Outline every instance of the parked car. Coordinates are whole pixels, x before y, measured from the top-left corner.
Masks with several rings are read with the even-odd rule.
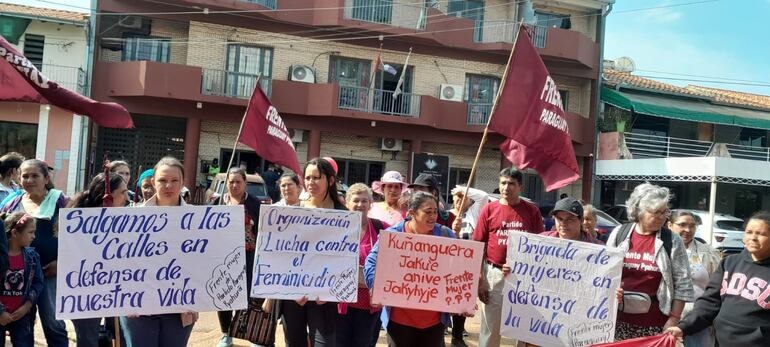
[[[247,181],[246,192],[250,195],[256,197],[262,204],[271,204],[272,200],[267,191],[266,185],[263,179],[257,174],[247,174]],[[225,182],[227,175],[226,173],[220,173],[215,176],[210,187],[206,192],[206,203],[210,203],[217,199],[225,191]]]
[[[714,223],[712,243],[711,246],[724,254],[740,253],[745,247],[743,242],[744,230],[744,220],[733,216],[717,212],[714,216]],[[706,231],[709,226],[709,211],[697,210],[681,209],[693,213],[696,217],[697,228],[695,237],[705,241]]]
[[[597,219],[597,223],[596,227],[598,235],[603,235],[608,234],[616,227],[621,224],[621,223],[606,213],[600,210],[596,210]]]
[[[629,222],[627,210],[627,206],[623,204],[619,204],[609,208],[604,211],[604,212],[615,220],[621,223],[625,223]]]

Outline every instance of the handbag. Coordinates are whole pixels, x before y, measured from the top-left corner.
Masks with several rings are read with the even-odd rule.
[[[651,305],[651,298],[648,294],[639,292],[628,291],[623,293],[623,299],[619,306],[619,310],[622,312],[632,314],[641,314],[649,312]]]
[[[257,300],[250,298],[248,308],[244,310],[237,310],[234,315],[229,332],[229,336],[234,338],[246,340],[259,345],[268,346],[272,346],[275,341],[275,335],[277,322],[270,313],[263,311]]]

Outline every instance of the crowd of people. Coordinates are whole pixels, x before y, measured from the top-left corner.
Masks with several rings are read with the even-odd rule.
[[[451,199],[443,197],[438,179],[422,173],[410,183],[397,171],[388,171],[370,186],[357,182],[342,192],[336,164],[332,158],[316,158],[307,162],[301,175],[270,167],[269,188],[280,206],[361,211],[358,302],[345,304],[312,300],[257,300],[250,303],[280,318],[287,346],[375,346],[383,329],[390,346],[444,346],[444,335],[451,332],[452,346],[466,346],[465,318],[475,312],[459,315],[401,307],[380,307],[370,302],[376,267],[389,264],[377,264],[378,236],[381,230],[472,240],[486,244],[479,289],[481,323],[479,347],[499,347],[504,279],[511,270],[506,261],[509,232],[518,231],[619,248],[625,253],[621,288],[617,291],[618,309],[615,340],[669,333],[684,337],[685,346],[768,346],[770,338],[770,212],[756,212],[746,223],[744,241],[746,249],[740,254],[722,259],[720,254],[695,236],[696,217],[687,212],[669,210],[670,193],[666,188],[647,183],[637,185],[627,202],[630,223],[620,225],[608,235],[597,234],[595,208],[569,196],[557,201],[551,213],[555,224],[552,230],[544,230],[543,218],[536,205],[521,197],[523,174],[515,168],[504,168],[499,175],[499,199],[494,199],[482,190],[460,186],[451,188]],[[65,322],[55,319],[57,263],[58,256],[57,221],[60,208],[185,206],[184,192],[185,168],[176,158],[166,157],[132,181],[130,163],[113,160],[106,171],[93,177],[86,189],[70,198],[53,186],[50,167],[42,160],[25,158],[16,152],[0,156],[0,209],[3,221],[0,234],[0,278],[5,283],[0,298],[0,331],[9,333],[13,346],[34,346],[33,325],[37,314],[48,346],[68,346]],[[198,314],[191,313],[114,317],[74,320],[78,347],[98,346],[103,327],[121,326],[110,334],[122,336],[126,347],[186,346]],[[224,192],[211,203],[244,206],[244,236],[249,282],[255,254],[260,201],[246,192],[246,171],[241,167],[229,168]],[[227,311],[217,313],[223,335],[217,347],[230,347],[234,341],[229,335],[234,313]],[[207,178],[219,173],[219,166],[209,170]]]

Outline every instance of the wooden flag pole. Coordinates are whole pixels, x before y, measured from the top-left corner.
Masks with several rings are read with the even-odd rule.
[[[464,198],[468,196],[469,189],[473,182],[476,172],[478,162],[484,146],[487,140],[489,127],[493,115],[496,109],[500,95],[505,85],[516,43],[518,39],[518,31],[509,56],[508,64],[502,77],[500,86],[497,92],[488,118],[483,133],[481,141],[474,160],[468,182],[467,182],[460,205],[457,210],[461,216],[465,202],[466,199]],[[526,30],[520,22],[519,30]],[[457,237],[459,237],[459,232],[455,232]]]
[[[119,317],[114,317],[114,324],[115,334],[113,342],[113,347],[121,347],[121,333],[120,326]]]
[[[236,152],[239,139],[242,132],[245,121],[249,107],[247,104],[247,108],[243,115],[241,123],[239,127],[239,130],[235,138],[230,160],[226,169],[225,189],[229,177],[229,172],[234,160]],[[259,83],[261,77],[261,73],[256,77],[255,88],[260,88]],[[224,195],[224,190],[219,200],[219,205],[223,205]],[[216,193],[216,185],[214,188],[214,193]]]

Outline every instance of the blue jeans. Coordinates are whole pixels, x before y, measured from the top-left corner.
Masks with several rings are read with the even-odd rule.
[[[55,316],[56,284],[56,277],[53,277],[44,279],[45,287],[43,294],[38,298],[37,308],[48,347],[67,347],[69,344],[65,323],[61,320],[56,320]]]
[[[77,347],[98,347],[99,332],[101,325],[101,318],[90,318],[86,319],[74,319],[72,322],[75,328],[77,340]]]
[[[126,340],[128,347],[186,347],[193,328],[194,323],[186,327],[182,327],[181,314],[176,314],[165,314],[145,316],[141,316],[134,318],[121,317],[120,321]]]
[[[379,335],[381,325],[380,312],[371,313],[367,310],[348,307],[346,315],[341,314],[337,315],[336,334],[337,347],[372,347],[376,346]]]
[[[0,326],[0,337],[2,337],[0,346],[5,346],[5,339],[6,331],[10,333],[12,347],[30,347],[34,346],[34,337],[31,319],[32,315],[28,313],[24,317],[5,326]]]

